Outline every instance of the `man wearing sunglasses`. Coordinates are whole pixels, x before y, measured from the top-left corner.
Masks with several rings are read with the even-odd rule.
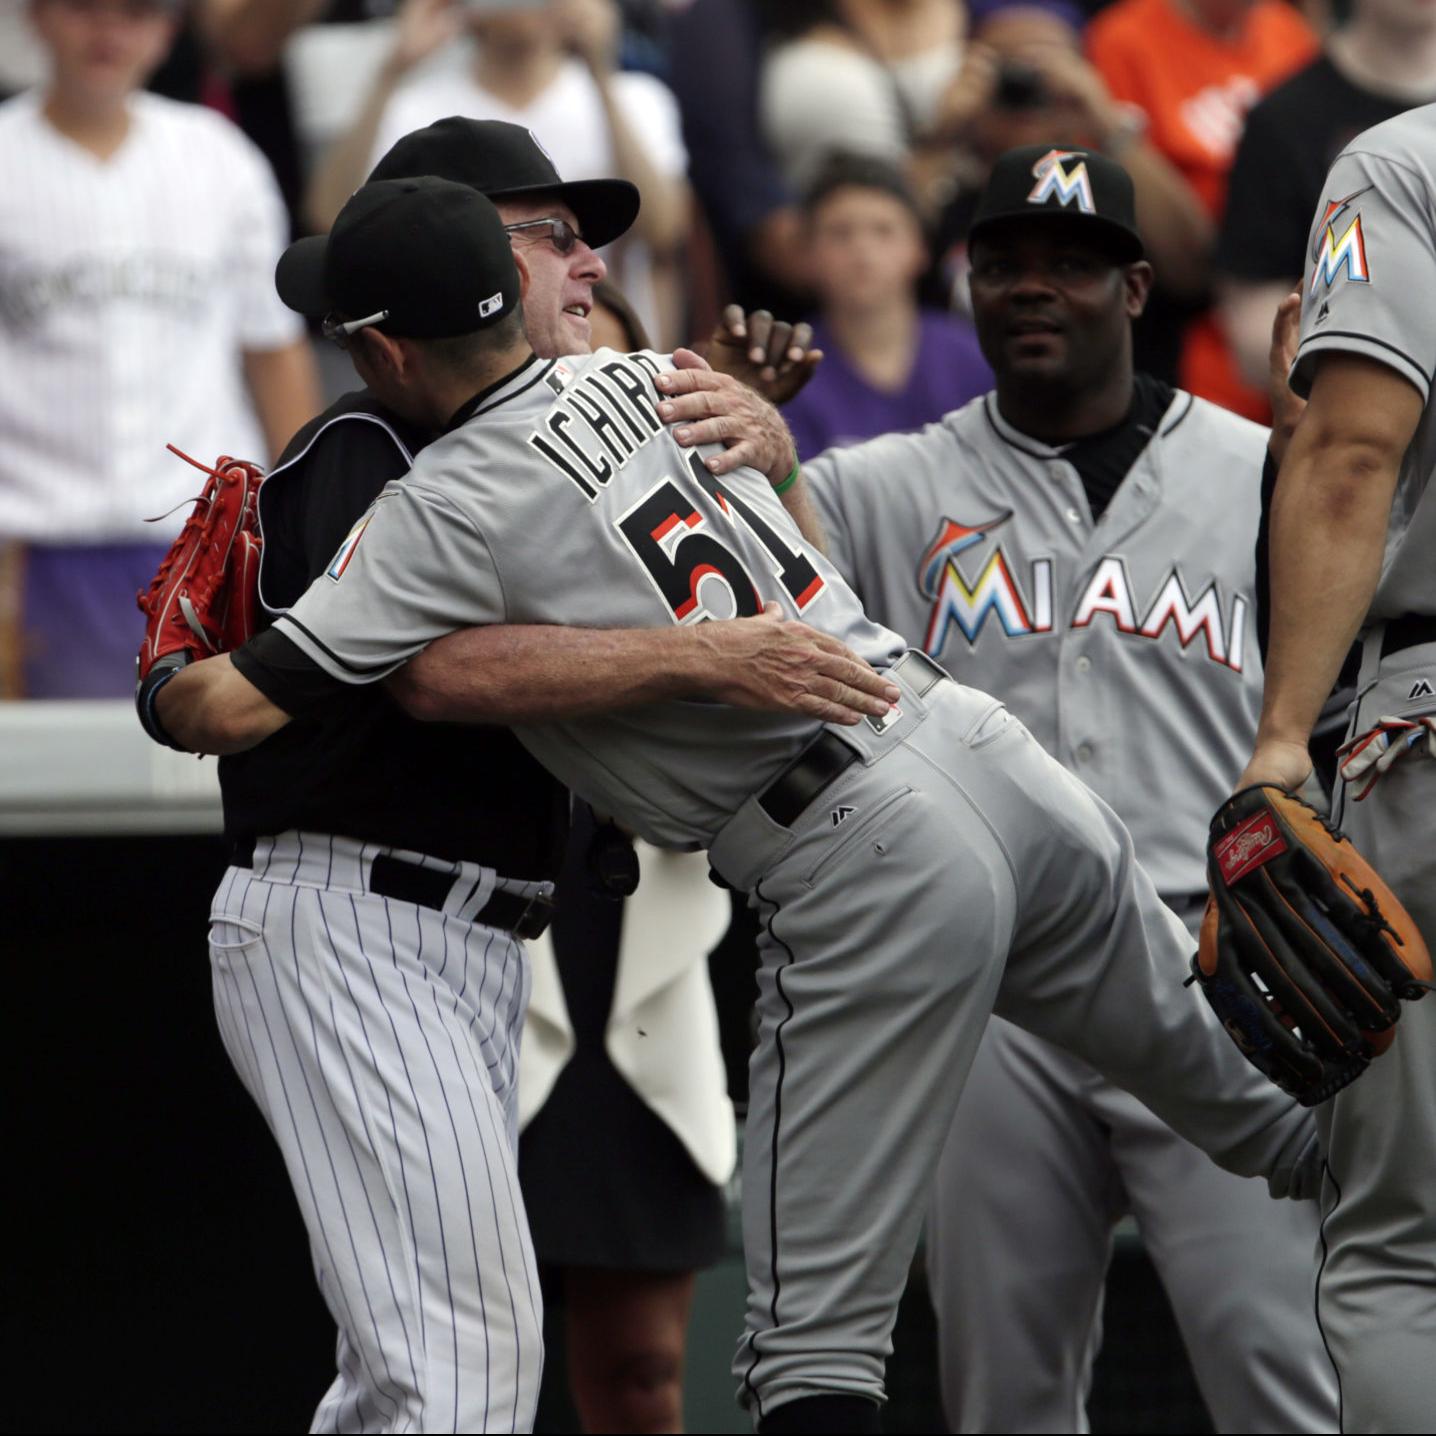
[[[424,716],[454,721],[419,725],[381,685],[290,725],[265,744],[220,764],[232,865],[216,898],[210,935],[217,1009],[228,1049],[281,1145],[307,1225],[321,1285],[340,1332],[339,1375],[315,1415],[315,1429],[515,1430],[531,1425],[541,1366],[538,1279],[514,1169],[516,1041],[530,980],[521,942],[544,931],[567,828],[568,796],[503,727],[457,726],[620,707],[661,696],[715,695],[725,701],[852,722],[885,706],[872,696],[885,686],[836,641],[773,616],[680,630],[474,629],[438,643],[394,685]],[[524,316],[529,342],[551,358],[589,351],[588,314],[604,265],[591,249],[623,232],[638,209],[637,191],[621,180],[563,184],[527,130],[454,119],[405,138],[380,162],[378,178],[439,173],[493,194],[526,280]],[[271,616],[288,611],[313,579],[343,574],[371,503],[443,426],[403,417],[366,389],[345,396],[298,432],[260,492],[265,546],[259,593]],[[332,341],[358,351],[390,321],[383,307],[361,307],[323,322]],[[282,874],[291,922],[275,932],[267,893]],[[498,302],[514,325],[512,294]]]

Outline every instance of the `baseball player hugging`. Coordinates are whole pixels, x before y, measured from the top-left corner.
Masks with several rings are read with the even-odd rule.
[[[1255,730],[1262,675],[1253,629],[1254,542],[1265,429],[1132,370],[1130,330],[1149,286],[1127,173],[1102,155],[1034,147],[1009,153],[996,165],[971,234],[973,318],[998,388],[922,431],[827,453],[804,467],[836,563],[875,615],[969,683],[1002,697],[1044,747],[1118,812],[1160,894],[1195,937],[1204,902],[1206,821],[1238,775]],[[986,1031],[941,1164],[927,1232],[944,1405],[954,1431],[1083,1430],[1114,1221],[1131,1211],[1170,1296],[1203,1394],[1219,1431],[1332,1430],[1335,1387],[1312,1313],[1314,1208],[1270,1202],[1261,1186],[1232,1177],[1085,1065],[998,1017]]]
[[[853,727],[693,696],[644,700],[616,711],[542,715],[515,728],[527,749],[577,793],[660,847],[707,849],[715,872],[751,898],[764,923],[743,1194],[749,1302],[733,1371],[761,1430],[876,1430],[891,1331],[943,1139],[992,1007],[1098,1068],[1231,1171],[1266,1176],[1276,1194],[1309,1191],[1317,1149],[1310,1117],[1246,1064],[1205,1005],[1185,991],[1187,931],[1160,899],[1113,812],[1065,772],[994,697],[954,682],[936,662],[869,617],[843,576],[799,533],[763,472],[743,467],[721,478],[662,429],[642,391],[668,361],[601,350],[585,360],[540,361],[501,315],[481,320],[462,363],[405,331],[456,294],[470,307],[497,291],[511,314],[519,282],[499,217],[479,194],[434,179],[370,184],[350,199],[294,304],[354,314],[362,374],[400,411],[448,417],[448,428],[378,500],[340,578],[322,577],[248,649],[242,671],[227,656],[186,666],[155,695],[156,719],[194,747],[244,748],[287,726],[293,713],[384,678],[443,633],[505,624],[705,632],[706,622],[777,608],[799,614],[888,676],[896,703]],[[416,246],[445,262],[414,265]]]

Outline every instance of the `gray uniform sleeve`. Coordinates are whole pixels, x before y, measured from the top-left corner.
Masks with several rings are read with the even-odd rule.
[[[1431,199],[1419,175],[1402,162],[1356,149],[1340,156],[1330,172],[1309,238],[1300,345],[1291,380],[1295,392],[1309,394],[1318,356],[1326,352],[1358,353],[1396,369],[1428,400],[1436,357],[1436,257],[1432,245]]]
[[[827,545],[827,556],[849,584],[862,596],[854,565],[852,535],[852,520],[844,500],[849,491],[844,482],[845,472],[855,467],[851,461],[860,455],[860,450],[830,450],[802,465],[805,481],[821,520]]]
[[[503,623],[506,608],[502,586],[487,540],[466,513],[441,494],[410,477],[386,488],[345,540],[329,566],[274,627],[340,683],[361,684],[382,679],[437,637],[461,628]]]

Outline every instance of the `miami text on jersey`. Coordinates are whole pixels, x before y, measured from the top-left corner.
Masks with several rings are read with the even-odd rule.
[[[968,582],[957,556],[982,545],[988,534],[1013,517],[1010,511],[984,523],[969,526],[945,516],[920,560],[916,574],[919,591],[933,601],[923,646],[928,654],[939,658],[955,627],[973,644],[990,617],[1008,638],[1052,632],[1054,627],[1054,560],[1048,556],[1031,559],[1026,593],[1001,546],[995,546],[980,565],[975,581]],[[1140,617],[1133,588],[1122,558],[1108,555],[1100,560],[1078,597],[1066,625],[1077,630],[1106,617],[1120,633],[1151,640],[1160,639],[1170,624],[1184,649],[1201,634],[1210,660],[1241,673],[1243,664],[1247,600],[1239,594],[1232,597],[1229,619],[1225,620],[1214,580],[1192,600],[1175,565],[1169,570]]]

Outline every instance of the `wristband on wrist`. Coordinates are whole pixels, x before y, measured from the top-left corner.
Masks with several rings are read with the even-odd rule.
[[[153,741],[181,752],[192,751],[175,741],[165,728],[159,717],[155,704],[159,691],[187,665],[183,662],[166,665],[162,659],[139,684],[136,693],[136,709],[142,726]]]
[[[779,483],[772,485],[774,494],[780,496],[786,493],[797,481],[800,475],[800,464],[796,459],[793,467],[787,476]]]

